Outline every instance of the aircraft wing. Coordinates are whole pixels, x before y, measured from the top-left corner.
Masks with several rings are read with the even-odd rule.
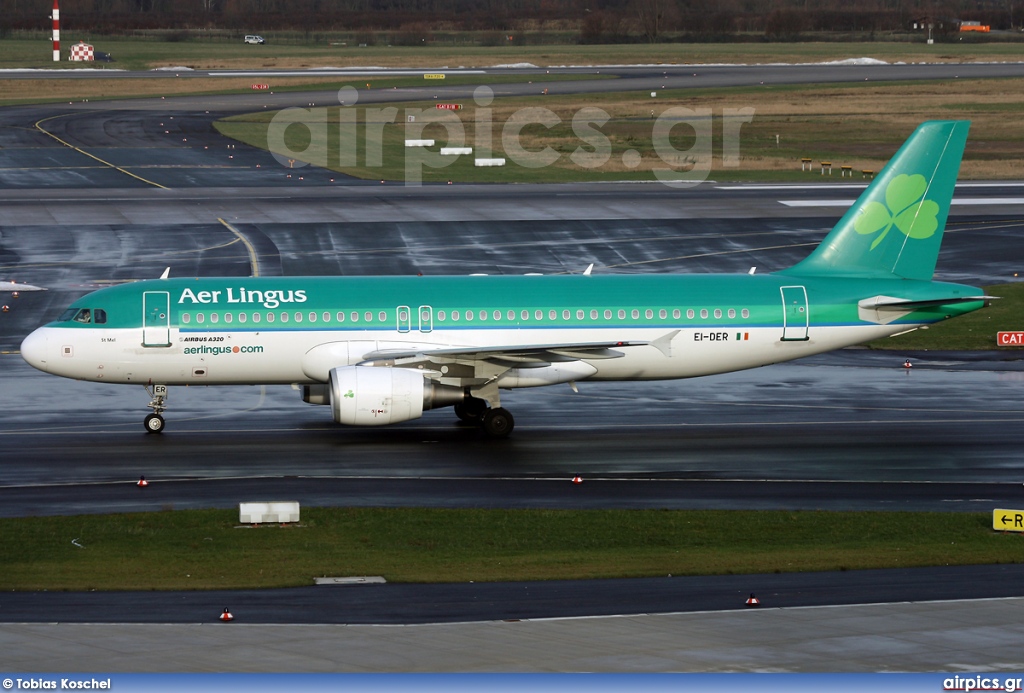
[[[484,347],[448,348],[417,350],[379,350],[364,355],[364,361],[380,364],[383,360],[391,365],[406,366],[424,362],[435,363],[452,363],[485,362],[508,367],[540,367],[553,363],[560,363],[588,359],[605,359],[618,358],[624,355],[619,349],[654,344],[646,341],[616,341],[611,342],[562,343],[556,344],[490,346]]]

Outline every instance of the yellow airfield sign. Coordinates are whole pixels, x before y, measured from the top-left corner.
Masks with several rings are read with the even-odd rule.
[[[424,79],[445,79],[446,75],[442,73],[426,73],[423,75]]]
[[[1024,510],[1000,509],[993,510],[993,529],[1001,531],[1009,531],[1024,532]]]

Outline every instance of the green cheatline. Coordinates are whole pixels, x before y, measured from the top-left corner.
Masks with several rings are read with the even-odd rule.
[[[4,541],[0,546],[0,590],[103,590],[256,588],[310,585],[316,576],[380,575],[393,582],[441,582],[566,579],[806,571],[1021,562],[1024,558],[1024,546],[1019,537],[993,532],[991,513],[911,513],[788,511],[540,510],[304,508],[299,526],[239,528],[237,509],[0,520]],[[567,496],[579,488],[565,480]]]

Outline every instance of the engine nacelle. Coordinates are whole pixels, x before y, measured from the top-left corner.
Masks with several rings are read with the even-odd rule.
[[[461,388],[433,383],[417,371],[400,368],[361,366],[344,366],[331,369],[328,387],[334,420],[340,424],[368,426],[389,424],[420,418],[424,410],[452,405],[463,400],[465,395]]]

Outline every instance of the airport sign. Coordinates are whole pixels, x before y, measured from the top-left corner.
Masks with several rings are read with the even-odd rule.
[[[993,529],[1000,531],[1007,531],[1024,532],[1024,510],[1000,509],[993,510]]]
[[[444,110],[449,110],[451,111],[460,110],[463,108],[463,104],[451,103],[439,103],[435,105],[435,109]]]
[[[1024,331],[1001,331],[997,333],[997,346],[1024,346]]]
[[[445,79],[446,75],[442,73],[436,74],[428,73],[424,73],[424,79]]]

